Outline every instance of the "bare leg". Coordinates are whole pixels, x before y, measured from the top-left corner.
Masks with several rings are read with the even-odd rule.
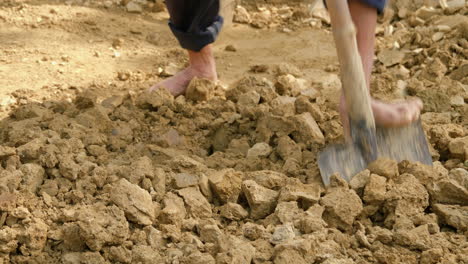
[[[376,9],[365,4],[358,0],[350,0],[349,3],[350,12],[354,23],[357,28],[357,40],[358,48],[362,61],[365,76],[368,88],[370,87],[370,81],[373,63],[375,39],[375,31],[377,20],[377,13]],[[377,125],[385,126],[389,127],[402,126],[406,125],[418,119],[423,105],[420,100],[410,100],[399,103],[386,103],[373,99],[371,104],[375,120]],[[343,124],[345,135],[349,138],[349,122],[343,94],[340,101],[340,114]]]
[[[183,94],[191,80],[195,77],[209,79],[213,81],[217,81],[217,75],[215,61],[212,49],[212,45],[210,43],[198,52],[188,50],[189,62],[189,66],[185,69],[173,76],[151,87],[150,91],[163,87],[167,89],[175,96]]]
[[[170,16],[169,26],[182,47],[187,50],[189,59],[189,66],[172,77],[165,80],[151,87],[150,91],[163,87],[167,89],[175,96],[183,94],[191,80],[195,77],[209,79],[213,81],[217,81],[217,75],[215,61],[211,44],[216,38],[222,26],[222,18],[218,15],[220,6],[219,0],[194,1],[192,0],[165,0]]]

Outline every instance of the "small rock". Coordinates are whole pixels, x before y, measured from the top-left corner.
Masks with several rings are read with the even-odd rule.
[[[443,222],[451,226],[455,227],[458,231],[464,232],[468,230],[468,206],[450,205],[436,204],[431,207],[435,210],[434,211],[440,218]]]
[[[164,262],[158,251],[151,247],[147,245],[134,245],[132,248],[132,263],[162,263]],[[104,263],[102,262],[94,261],[96,262],[90,262],[93,263]]]
[[[201,79],[194,77],[196,78],[192,79],[186,90],[186,98],[192,100],[196,102],[205,101],[209,100],[213,95],[216,86],[213,81],[207,79],[201,78]]]
[[[377,56],[379,60],[384,66],[389,67],[393,65],[400,64],[403,60],[405,56],[405,52],[398,50],[393,50],[385,49],[387,50],[382,50]]]
[[[16,149],[13,147],[4,146],[0,146],[0,158],[5,158],[9,156],[12,156],[16,154]]]
[[[393,233],[392,231],[378,226],[374,226],[372,229],[372,235],[374,236],[376,241],[379,241],[385,244],[388,244],[392,242],[393,240]]]
[[[97,99],[97,94],[91,91],[86,91],[78,94],[74,101],[75,104],[77,108],[81,109],[85,109],[90,108],[96,105]]]
[[[104,259],[99,252],[68,252],[61,255],[60,259],[60,263],[66,264],[70,264],[87,263],[85,262],[92,263],[102,263],[106,261]]]
[[[294,116],[293,119],[296,125],[296,129],[293,133],[293,137],[298,143],[315,144],[323,145],[325,142],[325,138],[323,134],[315,120],[310,113],[307,112],[302,114]]]
[[[199,231],[201,240],[206,243],[219,243],[220,239],[222,239],[224,236],[223,232],[221,231],[217,225],[213,224],[204,224],[206,225],[202,225]]]
[[[462,96],[458,95],[456,96],[454,96],[450,98],[450,104],[453,106],[463,106],[465,105],[464,98]]]
[[[239,23],[248,24],[251,22],[251,18],[250,15],[247,10],[243,7],[239,5],[236,7],[235,14],[233,20],[235,22]]]
[[[387,213],[387,216],[385,220],[385,224],[388,228],[401,229],[405,229],[412,228],[414,225],[409,217],[413,217],[422,214],[429,204],[429,195],[423,184],[414,176],[408,173],[404,173],[394,180],[392,188],[387,191],[385,200],[384,209]]]
[[[258,239],[266,236],[267,232],[265,228],[263,226],[256,224],[248,222],[242,226],[242,230],[244,237],[252,241],[254,241]]]
[[[246,157],[249,158],[264,158],[269,156],[272,151],[272,148],[266,143],[263,142],[255,144],[252,148],[251,147],[248,151]]]
[[[301,114],[307,112],[309,112],[312,116],[317,122],[321,122],[325,121],[325,116],[321,109],[319,105],[315,103],[310,103],[309,98],[308,100],[305,96],[301,96],[299,97],[298,97],[295,103],[296,107],[296,110],[297,114]]]
[[[265,217],[273,212],[276,206],[278,195],[276,191],[271,190],[259,185],[255,181],[249,180],[242,182],[242,190],[247,199],[248,203],[250,207],[250,217],[253,219],[260,219]]]
[[[6,192],[2,192],[0,195],[0,211],[5,212],[9,212],[13,211],[16,207],[17,200],[17,196],[14,194]]]
[[[406,18],[409,12],[407,8],[403,7],[402,7],[398,9],[398,17],[402,19]]]
[[[449,177],[457,182],[459,185],[464,187],[464,188],[468,189],[468,172],[466,169],[460,168],[455,168],[457,169],[452,169],[450,172]]]
[[[428,225],[422,225],[410,230],[405,230],[399,231],[395,234],[394,239],[395,243],[402,246],[417,250],[427,250],[431,248],[430,234],[428,229]]]
[[[370,176],[370,171],[367,169],[361,172],[360,172],[354,176],[352,178],[349,183],[350,187],[357,192],[358,192],[364,188],[367,184],[369,182]]]
[[[446,5],[441,5],[443,9],[448,9],[452,12],[456,12],[455,11],[466,6],[466,1],[464,0],[451,0],[453,1],[448,1],[447,0]]]
[[[188,208],[188,212],[195,218],[208,218],[212,216],[211,206],[203,195],[198,188],[194,187],[190,187],[188,188],[182,189],[177,192],[180,196],[182,196]]]
[[[20,207],[15,208],[11,213],[12,216],[19,219],[24,219],[30,216],[30,213],[28,209],[24,207],[20,206]]]
[[[28,163],[23,165],[22,165],[20,169],[23,173],[24,176],[22,180],[22,187],[21,189],[27,190],[32,193],[35,194],[38,189],[42,184],[44,180],[45,176],[45,171],[42,166],[39,165],[34,163]]]
[[[446,25],[437,25],[436,28],[438,31],[443,32],[447,32],[451,31],[452,28],[450,26]]]
[[[212,202],[213,198],[213,194],[211,189],[210,186],[208,177],[203,173],[202,173],[199,179],[199,186],[200,190],[204,196],[208,199],[208,201]]]
[[[429,112],[427,112],[421,115],[421,119],[423,122],[423,123],[432,125],[437,124],[449,124],[451,121],[451,115],[449,112],[441,113]]]
[[[161,87],[161,88],[156,89],[149,93],[141,93],[137,98],[136,103],[140,108],[147,109],[160,108],[158,107],[165,106],[169,107],[173,106],[174,102],[174,97],[165,87]]]
[[[176,188],[179,189],[198,185],[200,180],[198,176],[193,174],[182,173],[178,173],[174,175],[174,183]]]
[[[178,131],[172,128],[170,128],[170,129],[163,133],[155,133],[154,138],[155,144],[165,148],[170,147],[176,146],[184,143],[183,137],[181,137]]]
[[[432,35],[432,39],[435,43],[436,42],[440,40],[444,37],[445,33],[443,32],[437,32]]]
[[[275,252],[274,261],[275,264],[288,264],[292,263],[297,264],[305,264],[312,263],[305,260],[303,255],[304,255],[302,250],[306,251],[305,250],[301,248],[303,250],[295,249],[295,247],[289,247],[288,243],[286,243],[284,249],[278,252]],[[327,262],[325,261],[326,262],[321,262],[323,263]]]
[[[223,203],[232,202],[237,202],[238,197],[240,193],[241,189],[243,174],[232,169],[223,169],[225,170],[218,171],[208,176],[209,182],[215,194]]]
[[[225,48],[226,51],[235,52],[237,51],[237,49],[234,45],[230,44],[229,46],[228,44]]]
[[[173,193],[168,192],[163,200],[164,207],[160,214],[159,218],[162,223],[167,224],[180,224],[181,220],[185,218],[187,213],[184,203],[183,199]]]
[[[326,223],[322,218],[323,213],[325,209],[319,205],[317,204],[308,209],[306,212],[305,216],[303,216],[300,220],[299,229],[300,227],[301,232],[307,234],[318,231],[322,229],[327,225]]]
[[[281,202],[277,205],[274,213],[281,223],[285,224],[288,223],[292,223],[303,216],[303,210],[298,207],[298,203],[296,201],[292,201],[290,202]]]
[[[270,189],[277,189],[283,186],[284,186],[288,179],[288,178],[285,174],[275,171],[265,170],[260,171],[249,172],[247,176],[247,178],[253,180],[264,187]]]
[[[270,65],[264,64],[255,64],[250,67],[250,72],[257,73],[266,73],[268,72],[270,67],[268,66]]]
[[[109,8],[112,7],[113,3],[111,0],[108,0],[104,2],[104,6],[105,8]]]
[[[116,38],[118,39],[114,39],[112,43],[112,47],[116,49],[122,47],[122,46],[124,42],[125,41],[121,38]]]
[[[416,16],[410,16],[408,20],[409,25],[412,27],[416,27],[424,25],[425,21],[422,19]]]
[[[114,95],[106,99],[101,102],[101,105],[106,108],[116,108],[122,104],[125,97],[121,96]]]
[[[329,25],[330,25],[330,18],[329,13],[323,5],[319,4],[314,4],[316,5],[313,5],[311,10],[310,11],[310,12],[313,18],[314,17],[319,19],[323,22]]]
[[[295,238],[296,234],[295,233],[294,228],[291,224],[287,224],[285,225],[277,226],[271,238],[270,239],[270,243],[276,245],[284,243]]]
[[[142,13],[143,11],[143,7],[135,1],[130,1],[126,6],[127,12],[132,13]]]
[[[201,264],[215,264],[216,262],[214,258],[208,253],[205,253],[195,252],[191,254],[185,259],[187,261],[182,263]]]
[[[364,195],[363,199],[366,203],[373,204],[378,204],[384,201],[385,200],[386,188],[386,183],[387,179],[384,177],[379,176],[375,174],[371,174],[369,180],[369,181],[364,190]]]
[[[398,168],[398,163],[394,160],[393,160],[386,158],[379,158],[379,159],[375,161],[368,165],[368,169],[373,173],[377,174],[377,175],[385,177],[389,179],[397,177],[399,175]]]
[[[76,213],[76,217],[78,221],[79,230],[78,231],[79,236],[92,251],[100,251],[105,245],[117,245],[121,244],[128,239],[130,231],[129,228],[129,224],[125,216],[124,211],[114,205],[105,207],[97,204],[92,206],[86,206],[80,209]]]
[[[455,157],[459,157],[463,159],[468,160],[468,136],[465,137],[452,139],[449,144],[448,146],[451,154]]]
[[[306,89],[301,91],[300,95],[304,96],[312,100],[316,99],[319,95],[319,93],[316,89],[312,88],[308,88]]]
[[[252,259],[255,257],[256,249],[249,243],[247,243],[243,240],[231,235],[227,237],[226,241],[222,242],[221,250],[221,253],[217,254],[216,259],[216,263],[252,263]]]
[[[245,219],[248,215],[248,213],[241,205],[234,203],[230,203],[230,202],[223,205],[220,209],[220,214],[221,216],[230,220],[237,221]]]
[[[124,210],[126,216],[129,220],[142,225],[151,225],[156,213],[153,204],[151,196],[147,191],[141,188],[137,185],[129,182],[125,179],[121,179],[121,180],[114,184],[110,193],[110,199],[118,206]]]
[[[302,152],[301,147],[294,142],[289,136],[284,136],[278,139],[278,144],[276,150],[280,157],[284,160],[291,158],[295,159],[300,162],[301,160],[302,162]]]
[[[461,65],[455,70],[451,72],[450,77],[451,79],[460,81],[467,76],[468,76],[468,63],[466,63]],[[467,36],[468,34],[468,30],[467,31]],[[468,26],[466,27],[468,28]],[[1,106],[1,102],[0,104]]]
[[[428,20],[430,18],[435,15],[440,14],[440,9],[435,9],[432,7],[428,7],[424,6],[420,8],[415,12],[415,14],[416,16],[424,20]]]
[[[445,203],[465,205],[468,204],[468,189],[455,179],[451,178],[444,178],[436,182],[430,183],[428,186],[428,190],[431,194],[431,198],[434,202],[441,203]]]
[[[444,252],[442,248],[438,247],[437,247],[425,251],[421,253],[420,264],[428,264],[437,263],[441,261],[443,256],[444,256]]]
[[[353,190],[349,190],[344,188],[333,188],[321,199],[320,204],[326,208],[323,217],[330,227],[336,227],[342,230],[350,230],[355,218],[360,214],[363,209],[362,201],[359,197]]]
[[[252,20],[250,24],[252,27],[262,29],[260,28],[265,28],[269,25],[272,18],[272,14],[270,10],[264,9],[266,10],[261,10],[263,11],[253,13]]]
[[[285,116],[291,116],[295,115],[295,104],[296,98],[294,97],[284,96],[280,96],[271,101],[270,103],[272,107],[272,113],[276,115]]]
[[[447,67],[439,58],[435,58],[435,59],[431,61],[428,63],[426,68],[422,71],[421,76],[422,77],[428,80],[433,81],[440,81],[445,75],[447,71]],[[422,95],[417,94],[420,96]]]
[[[301,208],[306,209],[315,204],[319,201],[321,194],[321,187],[315,184],[308,184],[292,183],[294,184],[289,184],[283,187],[281,190],[279,198],[280,201],[296,201],[300,203]]]
[[[3,95],[1,99],[0,97],[0,106],[8,106],[16,104],[17,101],[16,100],[13,96],[8,95],[4,95],[4,97]]]
[[[294,77],[298,78],[303,76],[303,73],[295,66],[291,64],[285,63],[281,63],[275,66],[274,72],[278,78],[280,76],[291,75]]]
[[[287,75],[282,75],[278,77],[276,84],[275,82],[275,87],[277,91],[280,95],[284,95],[291,94],[292,96],[296,96],[300,94],[302,91],[306,89],[306,81],[303,79],[297,78],[290,74],[285,74]]]
[[[238,105],[242,106],[253,107],[258,105],[260,101],[261,98],[259,94],[255,91],[250,91],[248,92],[243,94],[239,96],[238,103]]]
[[[410,70],[405,67],[406,66],[400,65],[399,65],[397,70],[396,73],[396,77],[399,78],[404,79],[408,79],[410,76]],[[405,82],[406,84],[408,83],[406,82]]]

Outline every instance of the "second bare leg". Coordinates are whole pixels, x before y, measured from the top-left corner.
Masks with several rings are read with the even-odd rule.
[[[377,10],[365,4],[358,0],[351,0],[349,3],[350,12],[354,23],[357,28],[357,43],[363,66],[366,81],[369,89],[370,81],[373,64],[375,37],[375,31],[377,20]],[[387,127],[404,126],[418,119],[423,105],[419,99],[413,100],[409,100],[399,103],[387,103],[372,99],[371,104],[376,124]],[[344,98],[342,94],[340,102],[340,113],[346,137],[349,137],[349,122]]]

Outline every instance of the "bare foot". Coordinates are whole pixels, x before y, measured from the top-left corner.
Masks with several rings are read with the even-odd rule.
[[[421,111],[423,107],[423,102],[419,99],[415,99],[407,100],[402,102],[390,103],[386,103],[375,99],[371,99],[371,105],[373,112],[375,120],[376,125],[386,127],[398,127],[407,125],[419,119]],[[340,102],[340,108],[339,106],[341,120],[343,125],[346,140],[350,140],[349,123],[349,119],[346,111],[346,107],[344,98],[342,95]]]
[[[198,52],[188,51],[190,65],[185,69],[181,71],[175,75],[161,82],[156,84],[149,89],[150,92],[162,87],[166,88],[170,91],[172,95],[177,96],[185,93],[185,91],[191,80],[196,77],[209,79],[213,81],[217,81],[217,75],[215,62],[212,50],[211,45],[208,45]]]

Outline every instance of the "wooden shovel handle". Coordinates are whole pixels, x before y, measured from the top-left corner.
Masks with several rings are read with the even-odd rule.
[[[375,130],[375,122],[371,108],[369,91],[368,91],[362,64],[361,58],[358,51],[356,37],[356,30],[351,17],[347,0],[326,0],[330,15],[333,34],[335,42],[341,70],[341,80],[349,117],[352,120],[361,124],[368,128]]]

